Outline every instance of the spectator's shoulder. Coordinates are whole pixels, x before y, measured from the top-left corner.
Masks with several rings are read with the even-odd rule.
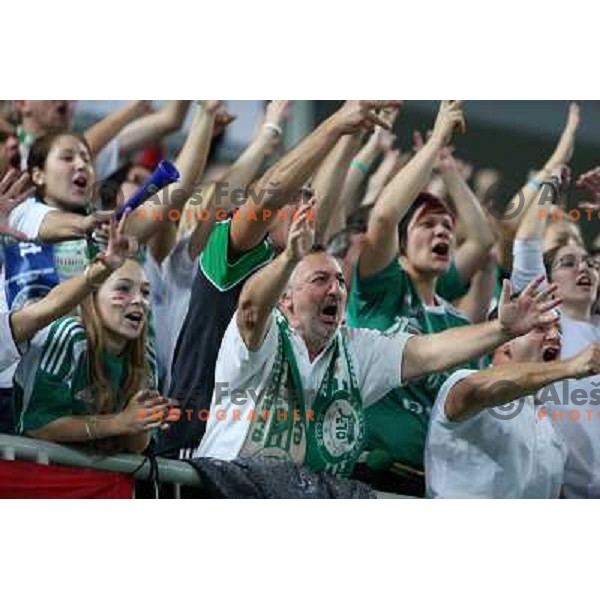
[[[207,279],[221,292],[227,291],[241,283],[251,274],[270,261],[274,254],[273,248],[267,237],[259,244],[253,248],[244,252],[230,262],[230,228],[231,220],[226,220],[216,224],[200,257],[200,268]]]
[[[71,316],[58,319],[51,324],[47,329],[44,341],[40,365],[40,369],[52,375],[58,375],[71,369],[75,360],[77,354],[76,349],[85,347],[87,343],[85,330],[81,321],[78,317],[69,317]]]

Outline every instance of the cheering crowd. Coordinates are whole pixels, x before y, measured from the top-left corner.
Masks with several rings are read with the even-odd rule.
[[[488,191],[498,182],[498,171],[474,168],[454,156],[452,139],[467,132],[468,103],[442,100],[428,136],[415,132],[413,153],[401,154],[391,130],[402,126],[402,104],[397,101],[348,101],[287,152],[280,148],[292,102],[270,101],[253,139],[233,163],[215,168],[210,159],[211,148],[235,118],[220,101],[168,101],[156,112],[144,101],[129,102],[79,134],[72,129],[73,103],[66,101],[12,101],[9,114],[0,120],[0,231],[3,246],[0,321],[0,431],[107,452],[152,453],[173,459],[212,458],[229,461],[265,458],[291,461],[310,471],[359,480],[382,492],[436,498],[600,498],[600,233],[587,246],[572,212],[596,214],[600,212],[600,166],[575,175],[568,169],[580,122],[579,106],[572,102],[561,137],[544,165],[523,165],[534,172],[505,206],[490,205]],[[180,178],[135,208],[125,203],[144,183],[161,161],[160,140],[181,128],[189,111],[193,121],[174,163]],[[588,200],[574,209],[569,194],[574,185],[586,191]]]

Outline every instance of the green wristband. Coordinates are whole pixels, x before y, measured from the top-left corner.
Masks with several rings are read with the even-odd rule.
[[[357,160],[356,158],[352,160],[351,165],[352,166],[358,170],[364,175],[368,175],[369,169],[369,167],[368,167],[358,159]]]

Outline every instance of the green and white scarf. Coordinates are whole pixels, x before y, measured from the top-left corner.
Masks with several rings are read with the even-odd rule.
[[[275,318],[279,333],[277,353],[268,381],[257,403],[254,411],[256,418],[252,420],[239,456],[261,455],[283,458],[305,466],[314,471],[322,471],[341,476],[349,476],[362,450],[365,437],[365,428],[362,401],[355,371],[348,350],[346,335],[342,330],[337,331],[326,373],[312,404],[307,411],[306,393],[303,389],[292,345],[288,323],[284,316],[276,310]]]

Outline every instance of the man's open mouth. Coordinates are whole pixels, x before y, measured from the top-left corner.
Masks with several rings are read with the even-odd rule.
[[[556,346],[551,346],[543,349],[542,357],[544,362],[549,362],[558,359],[560,352],[560,347]]]
[[[334,300],[330,301],[326,301],[326,302],[321,311],[321,316],[324,321],[331,323],[337,322],[339,307],[338,302]]]
[[[450,249],[450,245],[445,242],[437,242],[432,248],[432,252],[436,255],[442,258],[448,258]]]

